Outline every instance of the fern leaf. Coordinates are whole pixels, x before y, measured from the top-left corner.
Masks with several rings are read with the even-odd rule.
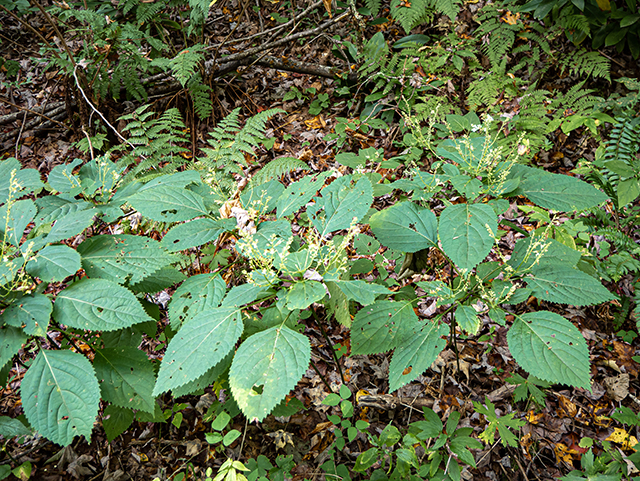
[[[290,157],[281,157],[273,160],[268,163],[258,172],[254,175],[251,181],[252,185],[260,185],[285,174],[299,169],[308,171],[310,168],[306,163],[296,158]]]
[[[203,61],[204,57],[205,46],[201,44],[196,44],[182,51],[173,59],[172,59],[167,63],[174,76],[181,84],[184,88],[187,83],[195,74],[195,72],[201,62]]]

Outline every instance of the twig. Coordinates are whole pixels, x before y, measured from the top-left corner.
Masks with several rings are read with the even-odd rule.
[[[18,150],[21,136],[25,125],[27,114],[25,110],[22,123],[16,139],[15,148],[15,158],[18,159],[19,155]]]
[[[48,42],[46,38],[41,35],[38,31],[29,24],[17,16],[1,4],[0,5],[0,9],[4,10],[7,13],[13,18],[36,35],[39,38],[49,47],[52,49],[53,53],[56,57],[60,59],[60,57],[52,45]]]
[[[68,127],[61,123],[46,115],[35,110],[30,109],[25,107],[21,107],[1,97],[0,96],[0,101],[1,101],[13,107],[18,109],[26,114],[27,112],[37,116],[42,117],[46,119],[51,122],[59,124],[62,128],[68,129]],[[5,123],[6,118],[14,115],[15,114],[10,114],[0,119],[0,124]],[[20,113],[16,113],[16,118],[12,118],[9,122],[17,119]],[[55,110],[61,106],[57,104],[57,107],[51,110]],[[23,122],[24,125],[24,119]]]

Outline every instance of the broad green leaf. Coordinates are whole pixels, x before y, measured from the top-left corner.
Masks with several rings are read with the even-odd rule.
[[[137,191],[141,192],[157,188],[161,186],[164,187],[171,187],[181,189],[194,184],[201,184],[202,180],[200,174],[197,170],[185,170],[185,171],[157,177],[141,186]]]
[[[43,184],[40,178],[40,173],[35,169],[22,169],[21,163],[17,159],[13,157],[0,162],[0,204],[6,203],[9,198],[15,199],[34,192],[42,188]]]
[[[92,203],[81,200],[70,201],[57,196],[49,196],[35,199],[39,209],[34,221],[37,227],[46,224],[50,224],[58,219],[62,219],[68,215],[81,211],[95,209]]]
[[[90,440],[92,429],[99,409],[100,389],[91,364],[83,355],[67,350],[54,351],[42,350],[27,371],[21,383],[21,396],[25,415],[33,428],[48,439],[63,446],[70,445],[76,435],[81,435]]]
[[[30,335],[43,337],[46,335],[52,309],[52,304],[49,298],[45,295],[36,293],[37,294],[23,296],[16,299],[8,306],[0,316],[0,323],[5,322],[10,325],[15,327],[22,328],[26,334]]]
[[[85,278],[65,289],[58,294],[54,305],[53,318],[58,322],[73,328],[89,330],[108,331],[124,328],[135,324],[153,320],[146,313],[137,298],[127,289],[110,281],[102,279],[89,279]]]
[[[294,213],[309,202],[323,186],[326,179],[331,173],[329,172],[324,172],[315,176],[311,175],[305,176],[300,180],[289,185],[277,200],[276,206],[277,210],[277,217],[282,218]]]
[[[18,436],[19,437],[32,436],[33,432],[17,419],[6,416],[0,416],[0,435],[6,440],[8,440]]]
[[[183,188],[164,185],[163,185],[139,191],[127,200],[134,208],[144,216],[152,220],[162,222],[176,222],[189,220],[198,217],[206,215],[209,213],[204,203],[204,199],[199,195]]]
[[[259,258],[264,259],[266,255],[275,257],[276,253],[281,253],[288,247],[288,243],[291,236],[291,223],[284,219],[274,221],[268,221],[262,222],[258,225],[256,233],[250,236],[243,237],[237,241],[236,248],[242,255],[251,258]]]
[[[468,334],[473,335],[477,334],[480,328],[480,322],[477,315],[477,311],[471,306],[458,306],[455,312],[455,319],[460,328]]]
[[[129,289],[136,293],[156,293],[175,285],[187,279],[188,277],[174,267],[166,267],[156,271],[151,275],[137,283],[129,286]]]
[[[219,274],[200,274],[188,278],[173,294],[168,309],[168,313],[172,328],[176,330],[184,323],[187,318],[192,317],[205,310],[212,309],[218,307],[226,293],[226,284]]]
[[[109,405],[104,409],[102,425],[109,442],[115,440],[118,436],[126,431],[134,420],[135,416],[134,412],[130,409],[120,407],[113,405]]]
[[[310,280],[304,280],[295,283],[290,289],[287,295],[287,308],[292,310],[297,309],[305,309],[313,303],[321,300],[327,294],[324,286],[321,282]]]
[[[47,236],[43,239],[45,243],[52,243],[71,238],[81,233],[87,228],[93,224],[93,219],[98,213],[96,209],[86,209],[67,214],[63,217],[56,220]]]
[[[580,306],[593,305],[616,299],[616,297],[597,280],[584,272],[561,264],[555,265],[544,265],[533,269],[533,277],[525,277],[526,285],[532,289],[534,296],[547,301]]]
[[[547,173],[536,169],[529,169],[523,170],[520,165],[516,172],[523,176],[520,185],[516,192],[526,196],[537,205],[546,209],[564,212],[579,211],[597,206],[608,199],[607,195],[589,184],[569,175]]]
[[[481,181],[476,178],[465,175],[455,175],[457,176],[452,176],[450,180],[455,189],[469,201],[472,201],[476,199],[480,193],[482,186]]]
[[[546,239],[535,236],[530,236],[524,238],[518,239],[515,246],[511,257],[507,262],[508,265],[521,272],[529,269],[536,264],[540,266],[545,265],[553,266],[564,265],[568,267],[575,267],[583,254],[561,243],[554,239]]]
[[[307,213],[314,226],[323,237],[335,231],[349,228],[354,221],[359,221],[368,211],[373,199],[373,193],[370,181],[365,177],[360,178],[353,187],[351,184],[352,176],[348,175],[339,178],[321,191],[322,197],[317,198],[315,203],[307,208]]]
[[[379,295],[388,295],[392,293],[386,287],[360,280],[350,281],[337,280],[333,283],[343,292],[347,299],[353,300],[364,306],[373,304]]]
[[[153,392],[154,397],[171,389],[177,388],[201,376],[221,361],[233,349],[243,330],[243,325],[240,311],[234,308],[218,308],[204,310],[186,320],[169,344],[161,364],[157,382]]]
[[[352,327],[351,334],[352,354],[370,354],[386,352],[396,347],[400,341],[405,341],[405,334],[419,329],[420,323],[414,311],[411,303],[395,302],[382,300],[361,309],[356,315]]]
[[[19,270],[22,266],[22,262],[18,262],[16,258],[11,260],[3,260],[0,264],[0,287],[12,282]]]
[[[95,351],[94,366],[97,377],[101,381],[100,388],[104,400],[121,407],[153,412],[156,399],[151,395],[155,382],[155,370],[153,365],[149,360],[145,352],[133,346],[122,346],[115,348],[98,349]]]
[[[429,322],[395,349],[389,368],[389,390],[392,392],[414,380],[428,369],[435,360],[440,352],[445,348],[447,342],[444,338],[448,332],[448,328],[446,324],[438,322]]]
[[[336,283],[328,280],[325,284],[329,292],[329,297],[326,302],[326,306],[330,315],[332,314],[339,323],[347,327],[351,327],[352,321],[349,309],[349,302],[342,290],[338,288]]]
[[[22,329],[10,326],[5,326],[0,329],[0,369],[16,355],[27,340],[27,336]]]
[[[516,316],[514,322],[507,335],[509,349],[514,358],[526,371],[542,380],[574,386],[591,390],[589,372],[589,352],[586,342],[578,329],[569,321],[557,314],[546,311],[538,311]]]
[[[77,175],[73,174],[73,170],[83,163],[82,159],[74,159],[73,161],[67,164],[58,165],[54,166],[48,176],[47,181],[50,186],[55,190],[62,193],[72,193],[76,195],[81,192],[82,189],[80,180]]]
[[[129,280],[132,284],[136,284],[153,273],[178,261],[179,257],[167,252],[158,241],[146,237],[122,234],[124,235],[100,235],[89,238],[80,244],[77,249],[82,257],[82,265],[89,277],[101,278],[122,284]]]
[[[618,205],[621,207],[625,206],[640,196],[640,180],[635,177],[630,179],[624,180],[619,182],[617,187],[618,201]]]
[[[486,137],[477,137],[471,138],[447,139],[440,143],[439,147],[435,151],[441,157],[451,160],[459,165],[463,170],[472,171],[477,168],[485,152],[486,142]]]
[[[248,210],[252,209],[259,213],[266,214],[272,211],[276,206],[277,201],[286,188],[277,180],[271,180],[271,181],[245,189],[240,197],[243,207]]]
[[[310,266],[314,260],[314,255],[310,249],[303,249],[296,252],[286,252],[281,256],[276,257],[274,265],[277,269],[288,275],[292,275],[304,273]]]
[[[221,307],[233,307],[238,308],[254,301],[259,298],[266,297],[270,292],[268,288],[247,283],[236,286],[232,288],[223,300]]]
[[[29,199],[24,199],[11,204],[9,212],[9,217],[7,220],[7,210],[10,204],[6,204],[0,208],[0,238],[18,247],[28,224],[33,220],[36,214],[37,210],[33,201]]]
[[[457,204],[446,207],[440,216],[439,225],[439,237],[445,254],[461,269],[470,270],[487,257],[495,241],[493,236],[497,235],[497,216],[490,206],[482,204]]]
[[[236,353],[230,371],[229,382],[233,396],[245,416],[252,422],[253,420],[262,421],[273,409],[296,385],[309,366],[311,352],[308,338],[286,327],[274,327],[251,336],[241,344]]]
[[[26,265],[27,272],[32,276],[37,277],[46,282],[59,282],[70,276],[74,275],[81,267],[81,257],[76,250],[66,245],[47,245],[41,250]]]
[[[204,245],[215,240],[224,232],[233,230],[236,226],[237,222],[235,218],[214,220],[207,218],[201,218],[173,226],[162,239],[161,245],[166,248],[169,252],[176,252]]]
[[[412,253],[437,245],[437,221],[434,213],[428,209],[423,208],[412,202],[401,202],[374,214],[371,218],[369,223],[374,234],[383,245],[392,249]]]
[[[225,371],[229,369],[234,353],[232,349],[225,358],[196,379],[176,388],[172,389],[172,396],[176,398],[194,393],[207,387],[214,384]]]

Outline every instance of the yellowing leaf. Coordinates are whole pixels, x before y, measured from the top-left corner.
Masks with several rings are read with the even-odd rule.
[[[601,10],[606,11],[611,11],[610,0],[596,0],[598,5]]]

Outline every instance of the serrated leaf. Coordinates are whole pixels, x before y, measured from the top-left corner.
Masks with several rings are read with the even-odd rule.
[[[312,198],[322,187],[326,179],[331,173],[329,172],[324,172],[315,176],[310,175],[305,176],[300,180],[293,183],[287,187],[277,200],[276,205],[277,213],[277,217],[281,218],[296,212],[303,206],[307,204]]]
[[[322,197],[316,199],[315,203],[307,208],[307,213],[314,226],[323,237],[335,231],[349,228],[353,222],[361,219],[367,212],[373,200],[373,192],[371,183],[365,176],[359,179],[353,187],[351,184],[352,176],[348,175],[339,178],[321,191]]]
[[[235,353],[232,351],[218,363],[198,378],[172,390],[173,397],[176,398],[194,393],[195,392],[203,389],[215,383],[224,372],[229,369],[232,360]]]
[[[226,284],[219,274],[200,274],[188,278],[173,294],[168,309],[168,313],[172,328],[176,330],[183,324],[188,317],[192,317],[205,310],[218,307],[226,293]]]
[[[24,376],[21,385],[21,396],[25,415],[34,429],[48,439],[63,446],[70,445],[76,435],[81,435],[90,440],[93,425],[99,409],[100,389],[91,364],[83,355],[68,350],[54,351],[41,350]]]
[[[259,185],[254,185],[248,189],[245,189],[240,197],[243,207],[248,210],[252,209],[259,213],[266,214],[272,211],[276,206],[277,201],[284,191],[285,189],[283,185],[275,179]]]
[[[374,214],[370,220],[371,229],[380,242],[391,249],[412,253],[437,245],[437,220],[434,213],[428,209],[423,208],[412,202],[401,202]]]
[[[229,382],[233,396],[244,415],[251,421],[262,421],[273,409],[296,385],[309,366],[311,352],[309,341],[307,337],[286,327],[274,327],[253,335],[243,342],[237,351],[231,366]]]
[[[4,311],[0,317],[0,323],[5,322],[13,327],[22,328],[26,334],[30,335],[43,337],[46,335],[52,309],[52,304],[49,298],[45,295],[36,293],[37,294],[23,296],[13,301]]]
[[[10,197],[15,199],[34,192],[42,188],[43,184],[40,178],[40,173],[35,169],[22,169],[21,163],[17,159],[13,157],[0,162],[0,204],[5,203]],[[11,181],[16,188],[12,190]]]
[[[255,234],[241,238],[236,244],[236,249],[243,255],[250,258],[255,257],[264,258],[265,255],[274,256],[278,253],[282,253],[288,246],[288,242],[291,235],[291,224],[284,219],[273,221],[269,221],[261,222],[258,226]]]
[[[420,324],[411,303],[407,303],[388,301],[377,301],[373,304],[363,308],[356,314],[352,327],[351,334],[352,354],[371,354],[385,352],[397,347],[399,339],[403,339],[406,332],[416,331],[420,329]]]
[[[390,393],[414,380],[428,369],[435,360],[439,354],[446,346],[447,341],[441,337],[448,335],[448,329],[447,324],[436,322],[429,322],[413,335],[396,348],[389,366],[389,387]]]
[[[534,268],[532,277],[525,278],[528,287],[532,289],[533,295],[546,301],[580,306],[593,305],[616,299],[616,296],[609,291],[596,279],[582,271],[560,264],[554,265],[544,265]]]
[[[233,230],[236,226],[237,222],[235,218],[214,220],[207,218],[201,218],[173,226],[162,239],[161,244],[164,247],[170,252],[176,252],[204,245],[217,239],[224,232]]]
[[[392,293],[386,287],[360,280],[351,281],[335,280],[334,284],[343,292],[347,299],[353,300],[364,306],[374,303],[376,299],[379,295],[388,295]]]
[[[89,279],[85,278],[65,289],[58,294],[54,305],[53,318],[58,322],[73,328],[89,330],[108,331],[124,328],[141,322],[154,321],[146,313],[140,303],[132,293],[127,289],[110,281],[102,279]]]
[[[136,293],[156,293],[175,285],[187,279],[187,276],[175,268],[171,267],[167,267],[158,270],[148,277],[137,283],[129,286],[129,289]]]
[[[445,254],[461,269],[470,270],[487,257],[495,242],[494,237],[488,232],[497,235],[497,216],[490,206],[482,204],[457,204],[446,207],[439,218],[439,237]]]
[[[155,382],[155,370],[153,365],[149,360],[146,353],[132,346],[131,346],[95,350],[94,366],[98,379],[101,380],[100,389],[104,400],[121,407],[153,412],[156,399],[151,395]]]
[[[455,318],[456,322],[460,327],[465,332],[470,335],[476,335],[480,328],[480,322],[477,315],[477,311],[471,306],[458,306],[455,312]]]
[[[46,282],[59,282],[70,276],[74,275],[81,267],[81,257],[77,251],[66,245],[47,245],[32,258],[26,265],[27,272],[32,276],[37,277]]]
[[[76,193],[80,192],[82,188],[80,180],[73,172],[76,167],[82,164],[82,159],[74,159],[73,161],[67,164],[58,165],[54,166],[48,176],[47,181],[50,186],[55,190],[62,193],[76,192]]]
[[[574,268],[583,254],[561,243],[554,239],[540,239],[540,237],[532,236],[519,239],[517,241],[510,259],[506,263],[519,271],[529,270],[536,262],[538,266],[546,265],[566,265]],[[531,242],[540,242],[540,246],[531,251]],[[536,255],[545,249],[542,256]]]
[[[304,309],[311,305],[311,304],[320,300],[327,294],[324,286],[321,282],[310,280],[304,280],[295,283],[289,290],[286,297],[287,299],[287,308],[291,310],[298,309]]]
[[[27,336],[22,329],[10,326],[5,326],[0,329],[0,369],[2,369],[5,365],[8,362],[18,353],[22,346],[27,340]]]
[[[0,238],[1,238],[15,246],[18,247],[28,224],[32,221],[36,214],[37,210],[33,201],[29,199],[14,202],[10,205],[9,216],[7,220],[7,210],[10,204],[6,204],[0,208]]]
[[[111,442],[121,434],[126,431],[134,420],[135,416],[132,410],[113,405],[109,405],[104,409],[102,425],[107,436],[108,441]]]
[[[68,215],[81,211],[94,209],[94,205],[89,202],[78,200],[71,201],[54,196],[48,196],[36,199],[36,203],[39,209],[34,221],[36,226],[53,223],[55,220],[60,219]]]
[[[514,358],[526,371],[540,379],[555,383],[559,383],[591,390],[589,372],[589,353],[587,345],[579,330],[570,322],[557,314],[546,311],[539,311],[525,314],[520,316],[516,315],[515,320],[507,335],[509,349]]]
[[[267,296],[270,291],[268,288],[247,283],[236,286],[233,287],[225,297],[220,307],[233,307],[237,308],[250,303],[257,299]]]
[[[30,436],[34,433],[24,425],[20,420],[6,416],[0,416],[0,435],[6,440],[12,439],[17,436],[22,437],[26,436]]]
[[[184,221],[207,215],[209,213],[205,206],[203,197],[187,189],[166,185],[160,185],[139,191],[127,199],[127,202],[131,204],[134,208],[144,216],[152,220],[162,222],[175,222]]]
[[[243,331],[243,325],[240,311],[234,308],[218,308],[205,310],[186,320],[169,344],[161,364],[157,382],[153,392],[154,397],[171,389],[177,388],[197,378],[221,361],[232,350]]]
[[[43,240],[44,243],[52,243],[71,238],[82,233],[87,228],[93,224],[93,219],[98,213],[97,209],[88,209],[74,212],[68,214],[63,217],[56,220],[47,236]]]
[[[128,280],[133,284],[137,283],[160,269],[177,262],[180,258],[167,252],[158,241],[146,237],[122,234],[124,235],[102,235],[91,237],[80,244],[77,249],[82,257],[82,265],[89,277],[104,278],[122,284]]]
[[[561,174],[541,173],[540,174],[523,177],[518,190],[537,205],[546,209],[564,212],[579,211],[596,206],[607,200],[608,196],[591,185],[574,177]]]

